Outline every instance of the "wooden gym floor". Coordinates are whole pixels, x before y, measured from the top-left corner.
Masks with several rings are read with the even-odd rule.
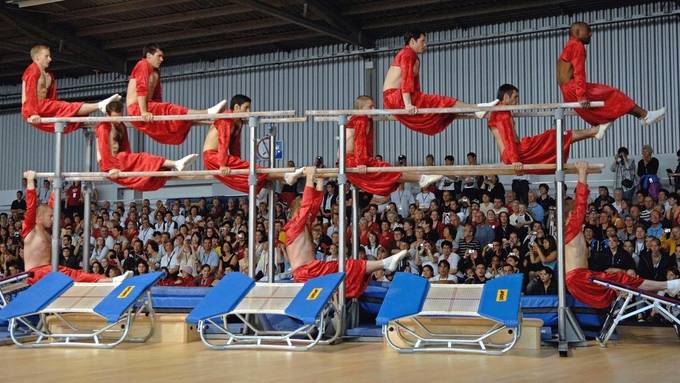
[[[185,344],[167,344],[123,345],[111,350],[63,349],[19,349],[14,346],[0,347],[0,375],[3,382],[116,382],[120,383],[147,382],[202,382],[206,381],[257,382],[353,382],[411,382],[415,383],[439,381],[491,382],[495,381],[512,382],[678,382],[677,361],[680,351],[680,342],[671,328],[619,327],[622,341],[612,342],[605,350],[593,342],[590,347],[575,348],[571,358],[560,358],[554,348],[545,347],[539,352],[515,351],[503,356],[485,356],[465,354],[399,354],[383,343],[345,343],[335,346],[320,346],[315,350],[304,353],[268,351],[214,351],[206,349],[200,342]]]

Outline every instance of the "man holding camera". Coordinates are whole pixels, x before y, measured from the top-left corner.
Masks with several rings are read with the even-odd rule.
[[[632,200],[636,178],[636,164],[633,158],[629,158],[629,150],[625,147],[620,147],[618,150],[610,169],[615,175],[615,179],[614,188],[623,188],[624,198],[628,200]]]

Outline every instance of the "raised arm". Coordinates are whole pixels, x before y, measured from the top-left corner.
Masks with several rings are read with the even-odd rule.
[[[587,171],[588,163],[580,161],[575,164],[578,171],[578,181],[575,193],[574,205],[569,218],[566,224],[565,239],[565,243],[568,243],[578,235],[585,220],[587,208],[587,201],[590,192],[587,185]]]
[[[34,229],[36,223],[38,200],[35,185],[35,171],[25,171],[24,176],[27,180],[26,199],[27,209],[24,215],[24,219],[22,225],[21,237],[24,238]]]

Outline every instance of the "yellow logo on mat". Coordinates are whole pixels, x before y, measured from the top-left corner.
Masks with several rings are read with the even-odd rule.
[[[497,292],[496,302],[503,302],[507,301],[508,291],[507,289],[499,289]]]
[[[117,296],[118,299],[122,299],[127,298],[130,293],[132,292],[135,287],[136,286],[132,285],[124,288],[122,292]]]
[[[322,292],[323,288],[314,288],[309,294],[306,299],[309,300],[316,300],[320,294]]]

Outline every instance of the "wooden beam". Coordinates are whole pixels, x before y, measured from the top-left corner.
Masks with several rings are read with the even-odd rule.
[[[437,108],[426,108],[418,109],[415,114],[447,114],[470,113],[481,111],[517,111],[540,110],[546,110],[563,108],[568,109],[581,108],[580,104],[576,102],[570,103],[551,103],[535,104],[513,105],[503,105],[491,107],[479,107],[475,106],[463,107]],[[346,109],[342,110],[307,110],[304,115],[311,116],[340,116],[361,115],[368,116],[391,115],[406,115],[413,114],[404,109],[373,109],[369,110],[361,109]],[[599,101],[592,101],[590,107],[603,107],[605,102]]]
[[[291,117],[295,115],[295,110],[284,110],[282,111],[269,111],[242,113],[197,114],[177,115],[157,115],[153,117],[153,121],[191,121],[223,119],[240,119],[252,117]],[[41,118],[38,123],[60,123],[78,122],[85,123],[90,122],[94,123],[105,122],[141,122],[145,120],[140,116],[127,116],[113,117],[109,116],[97,117],[91,117],[55,117]]]
[[[407,8],[419,7],[428,5],[446,3],[448,1],[438,0],[421,0],[399,1],[388,0],[386,1],[373,1],[355,5],[341,13],[345,16],[360,15],[386,11]]]
[[[91,7],[70,11],[64,14],[55,14],[50,17],[55,21],[63,22],[89,18],[109,18],[111,15],[149,9],[150,8],[164,7],[170,5],[194,2],[191,0],[165,0],[161,1],[155,0],[130,0],[119,3]]]
[[[116,33],[138,29],[160,26],[164,25],[182,23],[218,17],[240,15],[249,13],[250,11],[231,5],[227,6],[209,8],[188,12],[172,14],[164,16],[159,16],[144,18],[138,18],[133,20],[127,21],[109,23],[82,28],[77,33],[78,36],[92,36],[102,34]]]
[[[364,170],[359,168],[345,168],[346,173],[360,174],[367,173],[398,173],[436,175],[459,176],[504,175],[516,175],[513,165],[495,164],[490,165],[425,166],[368,167]],[[117,178],[140,177],[177,177],[187,179],[200,179],[211,178],[222,173],[218,170],[189,170],[187,171],[124,172],[120,172]],[[90,181],[105,180],[109,178],[109,174],[105,172],[63,172],[62,177],[67,181]],[[536,171],[549,171],[557,169],[555,164],[525,164],[522,169],[527,172]],[[282,175],[297,170],[293,168],[258,168],[255,173],[260,174]],[[321,177],[336,177],[339,172],[339,168],[318,168],[315,173]],[[589,164],[587,173],[601,173],[605,164]],[[228,175],[249,175],[249,169],[236,169],[228,171]],[[576,174],[577,170],[574,164],[565,164],[564,169],[566,174]],[[54,172],[37,172],[35,178],[54,178]]]
[[[388,18],[384,18],[366,23],[363,28],[366,30],[373,30],[401,26],[414,25],[442,21],[500,13],[521,10],[529,8],[539,8],[557,5],[564,2],[564,0],[526,0],[522,1],[503,2],[498,5],[492,5],[485,7],[476,7],[454,8],[447,12],[443,11],[434,12],[434,14],[424,15]]]
[[[327,23],[332,26],[348,33],[355,37],[358,41],[362,42],[367,46],[374,46],[374,41],[371,39],[366,37],[359,26],[352,22],[351,18],[345,17],[339,12],[339,10],[318,0],[305,0],[305,4],[312,10],[312,12],[318,16]]]
[[[28,34],[32,37],[38,36],[43,42],[47,41],[59,44],[65,43],[67,49],[75,54],[79,55],[81,61],[86,67],[89,66],[106,71],[123,73],[126,72],[126,63],[125,59],[110,54],[102,49],[95,43],[79,37],[69,31],[50,23],[43,16],[21,11],[6,4],[0,2],[0,19],[15,25],[20,29]]]
[[[262,1],[254,0],[237,0],[236,2],[252,9],[258,12],[279,18],[304,28],[330,36],[340,41],[353,44],[357,46],[364,46],[365,44],[358,35],[354,35],[350,32],[342,31],[330,26],[295,15],[283,9],[272,6]]]
[[[229,50],[234,50],[249,47],[280,43],[295,40],[301,40],[321,37],[325,35],[316,32],[308,31],[302,31],[300,32],[293,32],[289,33],[273,34],[268,37],[261,37],[245,39],[239,39],[230,43],[226,43],[222,41],[209,43],[202,45],[194,45],[184,48],[178,47],[168,51],[169,55],[178,57],[209,52],[221,52]],[[129,56],[128,59],[132,60],[140,57],[136,56]]]
[[[277,27],[289,24],[287,21],[275,18],[267,18],[216,26],[176,31],[122,39],[109,41],[104,44],[104,49],[116,49],[134,47],[140,47],[151,41],[159,43],[171,42],[190,39],[199,38],[232,33]]]

